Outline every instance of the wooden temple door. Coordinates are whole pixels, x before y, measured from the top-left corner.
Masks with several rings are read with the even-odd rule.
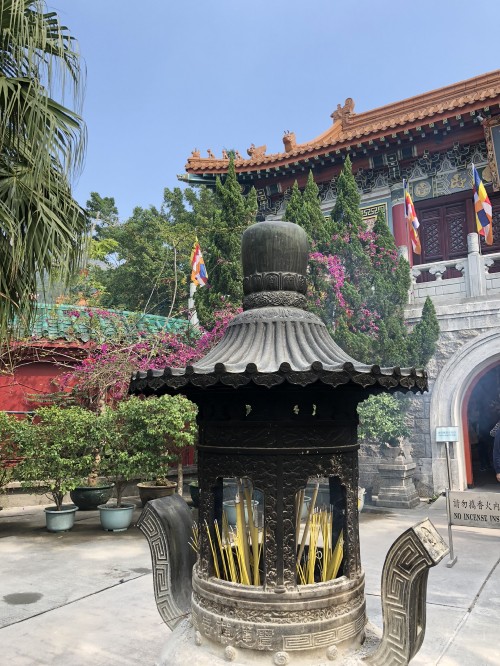
[[[422,249],[422,263],[429,263],[464,257],[467,253],[467,236],[468,230],[466,210],[466,201],[453,204],[426,209],[419,214],[419,219],[421,227],[420,233]]]
[[[455,201],[440,205],[417,207],[417,213],[420,224],[420,235],[422,251],[420,257],[414,257],[416,265],[463,258],[467,256],[467,235],[471,230],[471,218],[473,214],[472,203],[465,200]],[[444,273],[443,278],[459,277],[461,273],[451,268]],[[430,275],[425,274],[420,277],[425,281],[432,279]]]

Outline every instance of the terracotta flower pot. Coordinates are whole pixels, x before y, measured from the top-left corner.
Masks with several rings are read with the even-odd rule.
[[[151,482],[142,482],[137,484],[141,501],[142,507],[144,507],[148,501],[162,497],[173,495],[177,488],[177,482],[171,482],[167,485],[156,485],[152,480]]]

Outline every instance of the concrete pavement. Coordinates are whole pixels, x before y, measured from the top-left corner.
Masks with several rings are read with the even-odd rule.
[[[111,534],[101,529],[97,512],[78,512],[74,531],[57,535],[46,532],[43,507],[10,508],[0,512],[0,663],[16,666],[83,666],[154,665],[169,632],[156,610],[148,544],[135,526],[123,533]],[[411,663],[416,666],[491,666],[500,664],[498,637],[500,630],[500,531],[456,526],[453,532],[457,563],[451,570],[445,566],[447,558],[431,571],[429,575],[426,636],[421,650]],[[380,575],[387,550],[400,533],[428,515],[444,538],[448,538],[444,497],[433,504],[406,511],[367,509],[361,514],[360,529],[363,566],[366,574],[367,607],[370,620],[381,628]]]

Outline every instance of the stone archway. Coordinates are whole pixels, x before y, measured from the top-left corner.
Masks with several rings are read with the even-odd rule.
[[[433,485],[436,492],[442,491],[447,485],[447,478],[444,445],[436,442],[435,432],[437,426],[458,426],[460,439],[453,454],[452,466],[453,488],[462,490],[467,488],[466,461],[464,443],[468,444],[468,436],[464,434],[464,426],[465,402],[469,397],[472,386],[482,374],[492,366],[500,362],[500,332],[496,330],[481,334],[467,343],[451,356],[439,373],[432,390],[430,409],[430,428],[432,452]]]

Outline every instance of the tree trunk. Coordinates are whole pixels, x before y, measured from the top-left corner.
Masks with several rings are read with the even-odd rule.
[[[183,466],[181,461],[180,460],[177,464],[178,487],[178,493],[182,498],[183,492]]]

